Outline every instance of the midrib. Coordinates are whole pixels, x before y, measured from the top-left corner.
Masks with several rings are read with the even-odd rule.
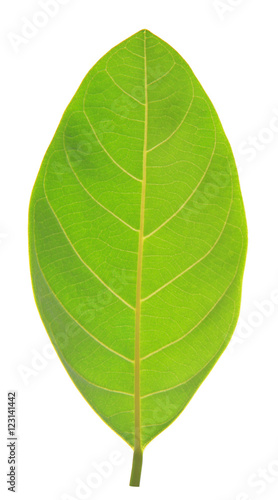
[[[135,437],[134,452],[141,452],[141,429],[140,406],[140,330],[141,308],[141,294],[142,272],[143,251],[144,233],[144,218],[145,208],[146,186],[146,169],[147,147],[148,112],[147,76],[146,44],[146,32],[144,32],[144,57],[145,79],[145,127],[144,136],[143,159],[143,173],[141,199],[140,223],[138,254],[136,300],[135,325]]]

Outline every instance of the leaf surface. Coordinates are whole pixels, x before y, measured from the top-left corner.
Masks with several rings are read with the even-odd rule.
[[[140,453],[147,444],[170,424],[186,406],[229,342],[238,318],[247,242],[246,222],[236,168],[232,152],[218,117],[209,99],[188,65],[174,49],[148,31],[140,31],[111,50],[89,72],[65,112],[44,159],[32,193],[29,218],[29,240],[32,281],[37,305],[46,329],[65,368],[82,395],[107,424]]]

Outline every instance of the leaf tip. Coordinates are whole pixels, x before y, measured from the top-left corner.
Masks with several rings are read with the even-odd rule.
[[[138,32],[135,34],[149,35],[153,35],[153,33],[147,29],[143,29]]]

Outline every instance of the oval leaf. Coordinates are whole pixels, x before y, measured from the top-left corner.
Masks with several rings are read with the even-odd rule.
[[[234,158],[218,117],[210,101],[188,65],[174,49],[148,31],[140,31],[110,51],[90,71],[66,110],[44,159],[33,190],[30,207],[29,238],[32,281],[37,305],[50,338],[71,379],[91,406],[135,451],[131,484],[139,485],[143,448],[179,415],[210,371],[230,340],[239,315],[241,290],[247,243],[246,221]]]

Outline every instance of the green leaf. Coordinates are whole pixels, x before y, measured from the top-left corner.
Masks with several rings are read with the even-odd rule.
[[[218,117],[210,101],[188,65],[174,49],[148,31],[141,31],[114,48],[99,61],[87,75],[65,112],[44,159],[32,193],[29,222],[29,239],[32,282],[37,305],[49,336],[70,377],[89,404],[134,450],[134,458],[131,485],[139,485],[143,450],[150,441],[173,422],[188,403],[229,342],[239,315],[241,290],[247,243],[246,221],[234,158]]]

